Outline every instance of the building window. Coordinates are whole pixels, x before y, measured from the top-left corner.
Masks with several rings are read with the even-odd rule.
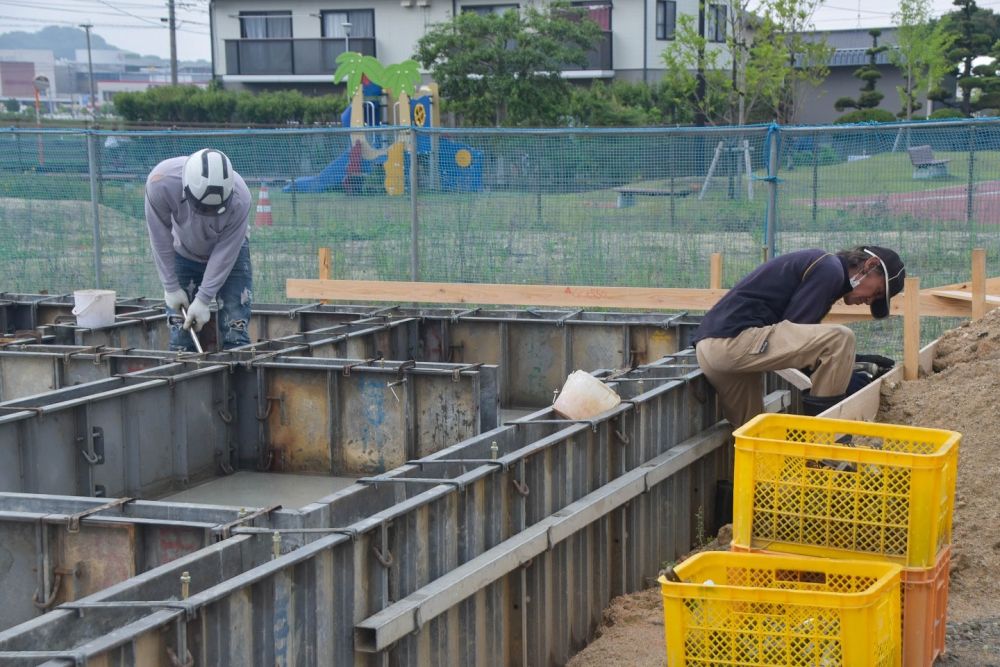
[[[355,10],[321,11],[322,37],[335,38],[353,37],[360,38],[375,38],[374,21],[374,10],[369,9],[365,10]],[[349,24],[349,32],[345,23]]]
[[[710,4],[707,11],[706,39],[711,42],[726,42],[727,11],[727,6],[723,4]]]
[[[462,13],[469,12],[481,15],[498,14],[502,14],[508,11],[513,11],[517,12],[519,8],[519,4],[496,4],[492,5],[462,5]]]
[[[287,39],[292,37],[292,24],[291,11],[249,11],[240,13],[239,17],[241,28],[241,37],[247,39]]]
[[[657,0],[656,5],[656,40],[673,40],[675,37],[676,23],[676,4],[675,0]]]

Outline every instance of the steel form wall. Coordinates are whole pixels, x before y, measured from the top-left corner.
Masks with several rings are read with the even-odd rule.
[[[12,465],[0,468],[0,488],[7,491],[49,494],[72,492],[84,496],[154,496],[236,465],[237,459],[268,463],[259,469],[297,470],[333,474],[359,474],[386,470],[453,440],[493,427],[497,421],[495,367],[393,362],[370,365],[367,361],[284,357],[280,363],[267,361],[219,363],[174,363],[0,403],[0,448]],[[315,433],[320,446],[330,454],[323,460],[300,452],[302,434]],[[366,440],[341,425],[363,417]],[[339,459],[352,454],[366,464],[339,466]],[[365,409],[365,414],[352,414],[343,407]],[[433,396],[442,403],[428,403],[426,398]]]
[[[274,545],[273,531],[266,527],[235,528],[257,541],[243,571],[225,573],[200,561],[198,552],[77,602],[86,606],[60,610],[0,634],[1,659],[24,665],[43,657],[17,653],[42,646],[81,662],[106,659],[108,664],[170,664],[166,648],[191,651],[196,664],[501,664],[559,664],[588,639],[610,597],[645,585],[662,563],[686,549],[695,535],[694,514],[712,514],[714,480],[725,477],[730,465],[727,430],[713,425],[718,412],[690,357],[676,369],[638,369],[617,385],[628,401],[594,423],[565,423],[545,410],[343,491],[302,510],[303,526],[281,534],[283,555],[271,561],[263,544]],[[161,602],[177,595],[180,572],[192,572],[191,595],[185,602]],[[214,564],[226,542],[203,550],[203,558]]]
[[[93,628],[84,630],[76,620],[81,608],[58,610],[0,635],[4,652],[59,647],[78,664],[105,654],[111,664],[168,664],[167,647],[182,655],[190,645],[199,664],[341,664],[381,664],[383,660],[411,664],[460,659],[466,664],[532,664],[549,633],[539,630],[554,618],[563,639],[547,649],[547,663],[578,648],[592,631],[609,596],[635,588],[666,551],[682,551],[690,540],[695,510],[670,518],[661,534],[647,534],[652,510],[634,499],[594,520],[581,534],[553,541],[538,565],[527,559],[424,625],[427,608],[417,607],[408,615],[419,631],[383,646],[386,632],[378,623],[379,613],[398,614],[398,604],[411,605],[414,592],[447,580],[466,565],[497,554],[526,553],[511,541],[538,544],[537,534],[558,534],[553,519],[576,506],[590,508],[629,472],[644,471],[642,464],[687,432],[697,433],[717,416],[708,391],[694,390],[695,402],[644,398],[689,393],[702,382],[691,357],[644,368],[616,380],[628,402],[607,421],[568,425],[545,410],[345,490],[298,512],[264,513],[233,532],[251,532],[239,538],[245,571],[235,574],[204,568],[197,555],[216,558],[219,544],[137,576],[73,604],[93,604],[84,611]],[[683,348],[695,322],[685,317],[546,311],[462,311],[315,305],[255,313],[256,326],[287,336],[228,354],[230,375],[259,366],[295,373],[322,362],[316,358],[333,345],[352,341],[367,350],[406,350],[455,362],[490,355],[512,371],[503,376],[516,380],[532,350],[546,366],[562,367],[554,376],[524,374],[536,386],[503,394],[509,405],[551,402],[549,381],[599,358],[614,368]],[[698,464],[672,472],[665,488],[640,494],[694,509],[691,496],[709,517],[715,480],[726,475],[728,454],[701,445]],[[216,573],[193,587],[188,603],[154,603],[177,589],[180,566]],[[585,612],[564,601],[542,608],[560,576],[559,588],[586,591]],[[286,333],[305,326],[348,324],[356,336],[328,332]],[[51,654],[33,655],[0,653],[0,663],[33,664]],[[283,555],[271,562],[277,526]],[[221,355],[205,355],[193,365],[210,366]],[[657,374],[684,375],[683,381],[665,383]],[[603,556],[592,557],[594,541],[604,540]],[[80,524],[105,521],[112,508]],[[593,510],[571,512],[575,525]],[[332,619],[352,618],[357,629]],[[315,358],[290,359],[288,354],[308,354]],[[46,310],[35,302],[32,313]]]

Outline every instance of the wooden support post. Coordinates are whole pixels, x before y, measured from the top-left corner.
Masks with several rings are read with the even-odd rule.
[[[904,333],[903,346],[904,380],[917,380],[919,375],[920,321],[919,303],[920,299],[920,279],[916,277],[907,277],[904,281]]]
[[[722,283],[722,257],[721,253],[711,253],[710,274],[710,289],[721,289]]]
[[[327,247],[321,247],[318,251],[319,273],[319,280],[329,280],[331,275],[331,250]],[[322,299],[319,303],[324,304],[328,303],[328,300]]]
[[[972,252],[972,276],[971,286],[972,298],[971,311],[972,319],[978,319],[985,315],[986,309],[986,250],[983,248],[975,248]]]

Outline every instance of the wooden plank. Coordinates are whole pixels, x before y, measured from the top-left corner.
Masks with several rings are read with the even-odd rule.
[[[971,310],[973,319],[979,319],[985,314],[986,310],[985,288],[986,272],[986,252],[984,248],[974,248],[972,254],[972,292],[973,296]]]
[[[324,280],[330,279],[331,273],[331,249],[328,247],[321,247],[318,251],[319,273],[319,279]],[[327,300],[321,300],[320,303],[327,303]]]
[[[913,277],[907,277],[904,281],[904,338],[903,342],[904,380],[913,380],[918,379],[920,328],[920,301],[919,278]]]
[[[710,289],[721,289],[722,285],[723,266],[722,265],[722,253],[712,253],[710,260]]]
[[[727,292],[721,289],[611,287],[585,286],[454,283],[288,279],[286,283],[287,297],[313,300],[481,304],[568,307],[599,307],[653,310],[678,310],[707,311]],[[969,317],[969,304],[959,300],[937,296],[929,292],[919,294],[921,316]],[[840,301],[833,306],[825,322],[841,323],[871,319],[869,307],[865,306],[848,306]],[[902,299],[898,297],[891,301],[891,314],[902,315]]]
[[[942,290],[934,289],[929,292],[934,296],[946,299],[951,299],[968,303],[974,303],[975,299],[974,293],[969,291],[949,290]],[[983,293],[983,300],[984,304],[1000,304],[1000,296],[994,295],[988,295]]]
[[[386,301],[465,304],[495,304],[566,307],[597,307],[664,310],[708,310],[724,294],[726,290],[669,288],[607,287],[595,286],[543,285],[371,281],[370,281],[287,279],[286,290],[289,298],[321,299],[359,301]]]

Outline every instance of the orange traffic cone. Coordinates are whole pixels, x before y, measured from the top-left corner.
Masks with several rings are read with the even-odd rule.
[[[268,226],[272,226],[273,222],[268,190],[266,184],[262,184],[260,190],[258,202],[256,210],[255,223],[256,227]]]

